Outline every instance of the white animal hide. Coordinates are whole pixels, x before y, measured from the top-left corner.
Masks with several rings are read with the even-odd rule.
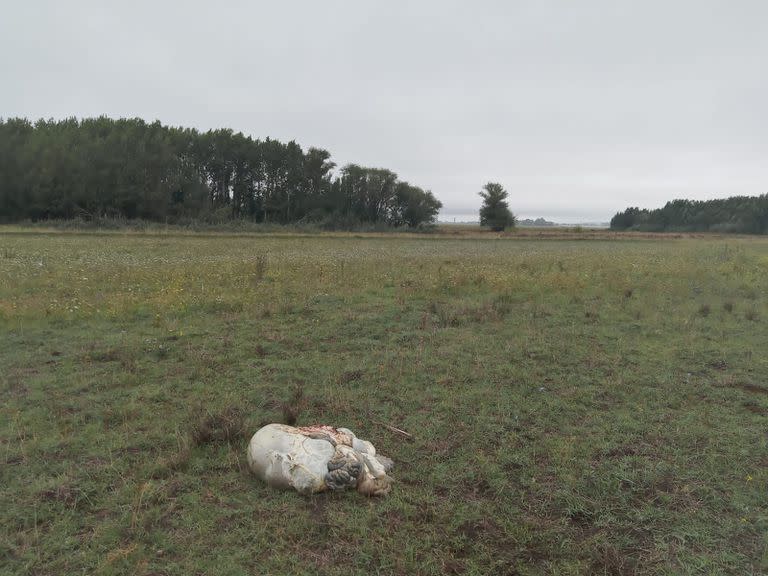
[[[270,486],[278,488],[292,488],[303,494],[308,494],[331,490],[354,488],[365,495],[383,495],[389,492],[391,479],[386,473],[392,466],[391,460],[383,457],[377,457],[375,447],[369,442],[359,439],[349,429],[320,426],[297,428],[280,424],[270,424],[257,431],[250,441],[247,454],[249,466],[255,474]]]

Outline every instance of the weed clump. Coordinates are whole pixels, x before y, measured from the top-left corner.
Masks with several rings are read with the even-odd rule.
[[[438,305],[436,311],[438,324],[441,328],[456,327],[461,326],[462,320],[455,310],[446,305]]]
[[[261,282],[266,276],[268,265],[267,256],[261,255],[257,257],[253,274],[253,278],[256,283]]]
[[[50,487],[40,492],[39,496],[42,500],[49,501],[55,501],[70,507],[76,506],[81,497],[80,492],[77,488],[68,483],[62,483]]]
[[[281,409],[282,407],[283,422],[288,425],[291,426],[295,425],[300,415],[306,406],[307,401],[304,394],[304,389],[302,384],[297,384],[295,387],[291,396],[287,401],[282,404]]]
[[[600,315],[598,311],[594,308],[590,308],[585,310],[584,316],[586,320],[593,323],[598,321],[600,319]]]
[[[513,311],[513,298],[511,293],[503,293],[496,296],[493,300],[491,307],[496,314],[501,318]]]
[[[349,370],[342,373],[339,378],[339,384],[345,385],[360,380],[364,374],[364,370]]]
[[[219,412],[213,413],[207,411],[192,425],[191,438],[194,445],[200,445],[216,443],[228,443],[242,438],[246,431],[244,415],[240,409],[233,406],[230,406]]]
[[[698,315],[702,317],[706,317],[710,315],[711,309],[710,305],[705,303],[700,306],[698,310]]]

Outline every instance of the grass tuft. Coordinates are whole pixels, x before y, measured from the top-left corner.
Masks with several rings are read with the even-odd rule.
[[[204,411],[193,423],[190,436],[194,446],[218,443],[229,443],[242,440],[246,433],[245,420],[242,410],[234,406],[230,406],[220,411],[214,412]]]
[[[296,425],[299,418],[307,405],[307,398],[305,397],[304,386],[300,383],[295,385],[291,395],[281,406],[282,415],[283,419],[283,423],[292,426]]]

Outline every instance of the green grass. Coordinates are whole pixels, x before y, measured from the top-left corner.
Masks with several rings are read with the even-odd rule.
[[[764,352],[768,338],[768,239],[539,240],[477,237],[269,236],[63,233],[0,229],[0,573],[18,574],[760,574],[768,572],[768,435],[768,361]],[[267,489],[248,473],[244,456],[248,438],[263,423],[282,420],[291,411],[302,424],[318,422],[348,426],[396,461],[394,490],[389,497],[370,501],[354,493],[302,496]],[[382,424],[410,431],[409,440]]]

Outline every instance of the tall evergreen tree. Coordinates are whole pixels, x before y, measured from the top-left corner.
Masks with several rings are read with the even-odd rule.
[[[515,225],[516,221],[514,216],[509,209],[506,199],[509,195],[499,183],[488,182],[479,194],[483,200],[483,204],[480,210],[480,222],[481,226],[489,227],[494,231],[502,231],[507,228]]]

